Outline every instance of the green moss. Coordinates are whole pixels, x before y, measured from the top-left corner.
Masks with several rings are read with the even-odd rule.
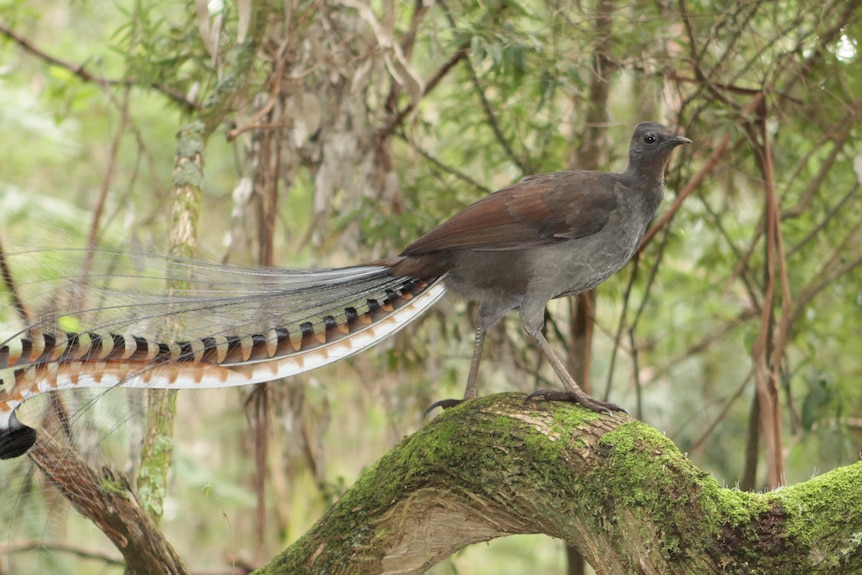
[[[675,446],[664,436],[653,429],[637,422],[632,422],[602,436],[598,446],[611,461],[611,466],[614,470],[613,475],[606,478],[608,487],[623,497],[621,504],[628,505],[648,506],[657,503],[654,499],[666,491],[678,488],[680,473],[657,473],[655,469],[661,469],[648,459],[664,460],[665,465],[675,466],[679,453]]]
[[[715,518],[714,531],[718,532],[726,526],[735,529],[750,524],[756,515],[767,512],[769,506],[768,501],[761,495],[744,492],[732,489],[720,488],[717,482],[713,481],[704,487],[704,496],[702,500],[702,508],[707,517]]]
[[[610,460],[609,465],[600,467],[595,473],[598,477],[586,478],[585,482],[599,490],[596,496],[605,502],[604,507],[596,511],[599,515],[614,517],[622,513],[642,514],[651,518],[652,525],[645,524],[641,537],[650,545],[655,545],[663,556],[671,558],[684,555],[686,545],[703,545],[693,534],[684,531],[694,513],[704,480],[709,484],[711,480],[687,462],[668,438],[654,429],[633,420],[602,436],[597,449]],[[654,525],[672,526],[661,533],[659,541],[652,541]],[[670,497],[675,493],[688,493],[689,497]]]
[[[786,522],[786,534],[795,544],[812,548],[812,560],[816,563],[838,568],[848,557],[859,555],[862,550],[862,490],[862,461],[851,466],[839,468],[803,483],[767,494],[763,497],[776,506],[780,506]],[[836,540],[836,532],[849,533],[842,541]]]
[[[146,457],[142,457],[142,463],[138,475],[138,498],[142,506],[150,516],[157,520],[163,516],[163,504],[167,490],[167,472],[172,459],[173,449],[173,443],[170,437],[165,435],[160,435],[146,450]],[[163,424],[153,431],[165,431]],[[175,395],[170,396],[175,400]]]
[[[596,420],[603,415],[578,407],[570,406],[566,404],[555,404],[561,408],[553,410],[553,414],[554,426],[551,428],[552,432],[563,431],[570,433],[579,426]]]
[[[198,156],[203,154],[205,149],[204,136],[205,125],[201,121],[195,120],[180,129],[178,133],[177,146],[176,152],[178,156],[191,160]]]
[[[130,495],[128,486],[124,481],[110,478],[103,475],[100,479],[100,488],[105,491],[119,495],[125,499],[129,499]]]

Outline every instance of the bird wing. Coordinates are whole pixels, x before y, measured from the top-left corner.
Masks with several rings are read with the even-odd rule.
[[[589,236],[604,228],[617,204],[615,189],[617,183],[613,174],[585,171],[558,172],[527,177],[518,183],[489,195],[468,207],[407,247],[401,254],[407,256],[452,249],[468,249],[478,251],[500,251],[524,249]]]

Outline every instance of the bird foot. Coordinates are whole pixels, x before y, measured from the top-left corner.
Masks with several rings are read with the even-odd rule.
[[[464,402],[466,400],[452,399],[446,399],[435,402],[427,408],[422,417],[425,418],[435,409],[439,407],[445,410],[456,406]]]
[[[592,411],[600,413],[604,412],[610,415],[615,411],[619,412],[628,413],[625,409],[611,402],[606,402],[594,399],[585,393],[578,394],[573,392],[553,390],[537,390],[526,397],[525,403],[540,397],[548,401],[561,401],[575,403],[579,404]]]

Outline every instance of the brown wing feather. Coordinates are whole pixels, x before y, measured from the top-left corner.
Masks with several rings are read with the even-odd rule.
[[[523,249],[591,235],[601,230],[607,223],[617,204],[614,174],[580,171],[576,172],[559,172],[528,177],[516,184],[498,191],[469,206],[406,248],[401,254],[407,256],[452,249],[467,249],[479,251],[498,251]]]

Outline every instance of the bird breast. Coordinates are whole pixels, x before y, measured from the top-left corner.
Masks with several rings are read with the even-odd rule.
[[[597,233],[587,237],[569,240],[550,246],[539,248],[528,260],[534,269],[529,290],[537,298],[541,294],[549,300],[559,297],[574,295],[593,289],[624,267],[635,253],[652,215],[634,207],[634,202],[621,202],[606,226]]]

